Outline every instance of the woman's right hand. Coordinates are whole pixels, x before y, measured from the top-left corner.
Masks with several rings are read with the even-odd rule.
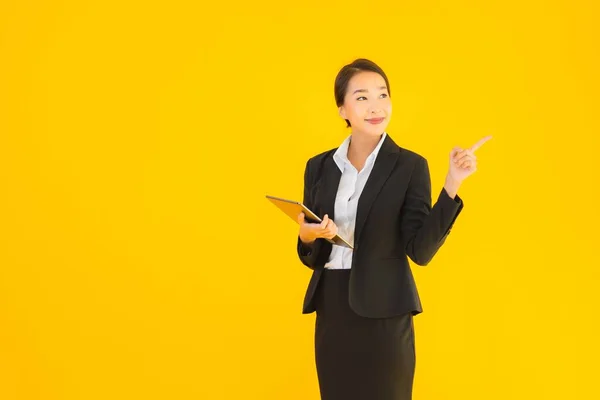
[[[331,239],[337,235],[338,229],[333,220],[329,219],[327,213],[324,217],[321,223],[314,223],[306,222],[304,213],[300,213],[298,216],[298,220],[300,227],[299,236],[301,241],[307,244],[310,244],[318,238],[322,238]]]

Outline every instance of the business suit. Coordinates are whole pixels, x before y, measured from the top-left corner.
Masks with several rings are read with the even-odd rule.
[[[452,199],[443,188],[435,204],[431,206],[431,185],[427,160],[416,153],[398,146],[389,135],[384,140],[370,175],[358,201],[351,269],[345,273],[329,271],[323,288],[319,288],[333,244],[324,239],[317,239],[310,245],[304,244],[298,237],[297,252],[302,263],[313,270],[303,303],[303,313],[321,312],[328,318],[335,318],[335,313],[343,314],[344,322],[350,324],[339,332],[340,338],[351,332],[369,332],[366,339],[356,336],[346,345],[329,339],[326,345],[318,342],[321,338],[317,335],[317,367],[321,366],[320,377],[321,389],[330,392],[328,399],[348,398],[393,399],[410,399],[410,390],[398,386],[412,385],[412,372],[415,363],[406,362],[408,344],[412,339],[412,316],[423,311],[408,259],[422,266],[427,265],[445,241],[456,219],[464,206],[459,196]],[[324,354],[330,346],[338,346],[336,359],[345,354],[343,345],[354,352],[357,344],[367,343],[357,358],[368,352],[375,352],[386,358],[386,349],[381,343],[396,346],[397,337],[373,338],[373,328],[361,330],[369,324],[396,323],[393,328],[384,325],[375,327],[382,332],[392,329],[401,330],[405,348],[398,348],[396,360],[381,361],[381,373],[387,373],[386,368],[398,368],[400,378],[381,383],[368,371],[362,371],[373,383],[370,390],[382,390],[377,396],[371,392],[364,395],[355,394],[366,385],[357,385],[342,396],[340,389],[339,370],[333,355]],[[304,204],[319,215],[328,214],[335,222],[334,205],[341,174],[333,159],[336,148],[314,156],[307,162],[304,177]],[[349,308],[330,312],[324,301],[335,302],[330,291],[346,298]],[[380,363],[373,359],[359,358],[346,362],[351,364]],[[350,377],[356,371],[345,365]],[[329,320],[323,317],[322,327]],[[358,375],[355,380],[363,379],[364,375]]]

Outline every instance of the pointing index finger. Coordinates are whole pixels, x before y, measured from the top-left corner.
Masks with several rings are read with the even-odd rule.
[[[481,139],[470,148],[470,150],[474,152],[478,149],[486,142],[492,138],[491,134]]]

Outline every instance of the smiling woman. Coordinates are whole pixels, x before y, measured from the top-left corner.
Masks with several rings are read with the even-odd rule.
[[[307,223],[301,213],[297,249],[300,260],[313,271],[304,301],[303,313],[317,312],[315,331],[315,359],[322,400],[411,400],[416,357],[414,335],[413,316],[422,312],[421,303],[409,264],[408,257],[419,265],[427,265],[444,242],[463,207],[462,199],[456,194],[461,181],[475,171],[475,158],[473,153],[487,138],[468,149],[454,148],[451,152],[450,172],[433,208],[431,204],[431,188],[428,164],[425,158],[410,150],[399,147],[385,131],[392,114],[389,82],[384,72],[370,60],[358,59],[341,69],[335,80],[334,92],[339,114],[353,131],[339,147],[319,154],[308,160],[305,171],[303,204],[323,217],[321,223]],[[355,247],[349,248],[335,245],[326,240],[339,233]]]

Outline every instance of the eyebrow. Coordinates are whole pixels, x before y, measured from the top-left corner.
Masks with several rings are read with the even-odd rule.
[[[366,89],[359,89],[355,90],[352,94],[353,95],[359,92],[368,92],[368,90]],[[388,88],[386,86],[382,86],[378,88],[381,90],[386,89]]]

